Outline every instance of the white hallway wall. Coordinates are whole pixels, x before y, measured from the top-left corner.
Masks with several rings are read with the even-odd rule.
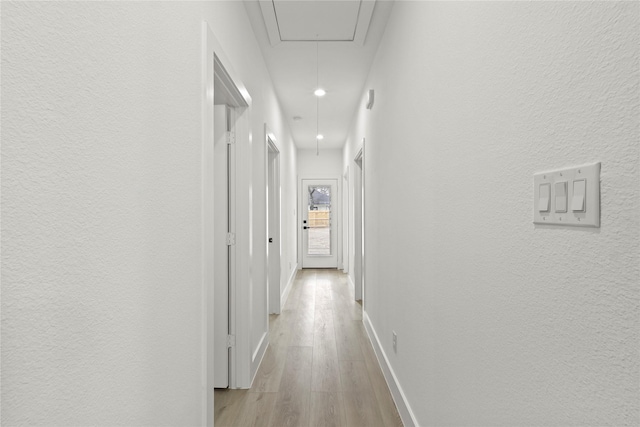
[[[202,412],[201,309],[201,74],[202,20],[208,22],[253,99],[251,126],[253,137],[253,269],[254,305],[262,305],[264,297],[264,258],[266,231],[262,220],[264,200],[262,144],[264,122],[268,123],[281,145],[283,180],[283,212],[293,212],[295,205],[295,150],[241,2],[18,2],[2,4],[2,22],[2,416],[2,425],[200,425]],[[284,225],[283,258],[296,260],[295,223]],[[254,321],[254,329],[267,328],[266,322]]]
[[[270,79],[266,85],[256,86],[254,90],[263,91],[263,96],[269,100],[264,112],[269,115],[265,120],[268,126],[269,131],[273,133],[276,139],[276,144],[280,152],[281,217],[281,276],[280,289],[282,297],[295,272],[298,261],[296,220],[297,206],[297,148],[291,136],[289,128],[282,114],[278,99],[275,93]],[[251,28],[250,32],[242,32],[245,36],[251,38],[246,42],[257,45],[256,37],[268,37],[266,29],[258,30]],[[265,176],[264,164],[254,165],[253,174],[260,177]],[[264,240],[254,242],[261,257],[266,256],[266,248],[263,244]],[[245,56],[237,60],[243,60],[249,68],[256,60],[256,56]],[[262,12],[245,2],[245,11],[247,15]],[[253,276],[262,281],[264,270],[255,271]],[[256,184],[266,188],[266,181],[257,178]],[[254,129],[254,138],[264,139],[264,131],[256,134]],[[258,50],[260,66],[264,69],[262,53]],[[262,199],[260,203],[264,203],[266,191],[261,193]],[[252,340],[259,340],[260,336],[254,336]],[[262,150],[262,145],[257,145],[257,150]],[[231,3],[239,3],[239,0],[231,0]],[[263,234],[266,240],[266,226]],[[256,333],[259,328],[253,328]]]
[[[301,178],[321,178],[334,177],[338,178],[342,176],[342,150],[338,149],[324,149],[320,148],[318,155],[315,150],[299,149],[297,156],[298,171]]]
[[[298,242],[297,215],[298,206],[297,185],[297,175],[298,167],[297,156],[298,150],[290,136],[288,127],[281,115],[279,118],[280,132],[273,134],[286,136],[288,140],[283,143],[278,140],[277,143],[280,153],[281,217],[281,268],[280,287],[281,301],[287,289],[287,285],[291,284],[298,266],[298,255],[297,246]],[[272,96],[273,103],[280,108],[276,97]],[[273,91],[271,85],[269,91]]]
[[[371,113],[363,108],[356,116],[344,158],[349,165],[362,138],[366,136],[366,311],[420,426],[550,425],[636,425],[640,424],[639,359],[640,208],[639,181],[639,3],[513,2],[396,2],[366,87],[376,89],[376,103]],[[600,229],[543,228],[532,225],[532,176],[534,172],[595,161],[602,161],[602,225]],[[391,330],[398,332],[398,354],[392,351]]]

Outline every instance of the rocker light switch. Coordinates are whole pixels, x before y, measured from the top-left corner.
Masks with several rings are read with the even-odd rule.
[[[550,208],[550,183],[540,184],[539,189],[538,211],[542,212],[549,212]]]
[[[563,213],[567,211],[567,182],[565,181],[555,182],[555,188],[554,186],[555,194],[555,212]]]
[[[539,230],[546,230],[548,226],[600,227],[600,176],[601,164],[598,162],[542,172],[534,173],[533,192],[533,223],[543,226]]]
[[[586,183],[586,179],[579,180],[573,181],[573,195],[572,199],[571,208],[573,212],[585,212],[585,205]]]

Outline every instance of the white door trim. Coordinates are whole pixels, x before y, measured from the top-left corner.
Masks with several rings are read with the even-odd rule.
[[[354,158],[354,181],[353,185],[354,193],[354,279],[355,300],[362,300],[363,311],[365,307],[365,173],[365,161],[364,156],[365,140],[363,137],[362,146]]]
[[[335,268],[337,268],[339,260],[342,254],[342,237],[340,224],[342,220],[341,213],[341,190],[342,178],[339,176],[328,175],[315,176],[308,176],[300,177],[298,181],[298,204],[299,208],[298,223],[299,230],[298,237],[298,257],[301,268],[305,268],[304,263],[304,243],[303,222],[305,215],[307,200],[302,195],[303,182],[309,180],[330,180],[335,181],[336,191],[336,195],[332,197],[332,204],[335,199],[335,212],[332,212],[332,217],[337,221],[335,242],[336,252],[336,263]]]
[[[228,119],[231,109],[226,105],[216,105],[214,100],[214,131],[215,135],[214,148],[214,233],[214,257],[213,261],[214,279],[214,388],[227,388],[229,384],[230,361],[228,347],[217,344],[226,341],[229,333],[229,263],[230,247],[227,240],[229,229],[229,190],[230,179],[229,156],[231,147],[228,143],[231,132],[229,125],[232,121]]]
[[[222,84],[232,83],[227,88],[230,95],[241,108],[237,108],[236,131],[237,149],[236,158],[251,158],[249,115],[251,107],[251,97],[235,71],[208,23],[203,21],[202,26],[202,67],[201,120],[202,124],[201,211],[202,244],[201,251],[201,376],[202,380],[201,407],[202,425],[213,425],[214,320],[213,315],[214,298],[213,291],[214,265],[213,261],[214,171],[213,157],[214,135],[214,83],[216,78],[223,78]],[[248,196],[233,201],[236,209],[235,219],[237,223],[235,265],[230,266],[230,274],[232,282],[231,325],[235,329],[236,339],[236,347],[232,349],[230,361],[234,366],[230,373],[230,387],[237,387],[249,383],[250,370],[249,331],[250,320],[248,298],[250,282],[248,276],[250,229]],[[235,177],[230,177],[234,182],[235,188],[249,188],[251,177],[250,162],[235,162],[242,167],[237,168]],[[243,285],[240,287],[234,286],[233,282]],[[224,69],[224,73],[216,72]]]
[[[267,205],[266,210],[267,216],[266,220],[267,240],[266,256],[268,297],[268,313],[280,314],[281,310],[281,239],[282,234],[281,227],[281,193],[280,170],[280,153],[275,136],[269,129],[266,122],[264,126],[265,140],[265,182],[267,187],[266,196]]]
[[[351,197],[349,189],[349,166],[347,166],[343,175],[342,187],[343,191],[343,202],[342,207],[343,207],[341,228],[342,236],[342,263],[340,267],[344,273],[349,273],[350,266],[349,263],[349,237],[350,227],[349,220],[350,198]]]

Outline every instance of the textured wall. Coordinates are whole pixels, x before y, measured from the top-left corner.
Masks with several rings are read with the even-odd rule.
[[[158,21],[170,28],[177,20],[177,11],[141,6],[87,3],[7,3],[2,9],[2,244],[2,424],[141,424],[145,422],[198,424],[200,417],[200,247],[199,186],[200,132],[199,75],[190,68],[199,69],[199,26],[168,32]]]
[[[317,155],[316,150],[298,150],[297,157],[297,165],[300,178],[323,178],[332,177],[339,178],[343,175],[342,166],[342,150],[336,149],[324,149],[320,148],[319,155]]]
[[[195,425],[201,422],[202,371],[201,356],[201,72],[202,20],[208,21],[252,96],[255,108],[251,118],[255,141],[266,121],[283,121],[242,2],[2,2],[2,423],[8,425]],[[287,127],[274,124],[290,151],[292,144]],[[255,209],[259,214],[261,196],[257,190]],[[295,241],[287,250],[295,256]]]
[[[297,250],[298,230],[299,230],[297,220],[298,211],[297,168],[297,149],[293,142],[287,146],[285,153],[286,157],[290,159],[286,164],[281,162],[281,183],[282,187],[281,200],[281,211],[283,251],[281,257],[281,291],[284,292],[289,279],[299,263]],[[284,242],[287,242],[285,251],[285,246]]]
[[[528,2],[396,2],[367,86],[377,90],[374,110],[358,114],[344,159],[351,160],[361,137],[366,137],[367,280],[366,309],[420,426],[496,425],[563,426],[639,425],[640,421],[639,362],[640,205],[639,174],[639,15],[639,3]],[[532,176],[535,172],[594,161],[602,161],[602,225],[600,229],[543,228],[532,225]],[[398,332],[398,354],[392,351],[391,330]]]

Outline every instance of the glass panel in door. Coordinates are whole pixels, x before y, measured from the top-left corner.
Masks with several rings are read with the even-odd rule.
[[[337,180],[333,179],[302,179],[300,202],[302,236],[301,243],[302,268],[337,268],[337,256],[339,251],[337,230],[339,225],[339,198]]]
[[[331,242],[331,186],[327,185],[308,185],[308,194],[307,214],[308,222],[308,240],[307,255],[331,255],[332,251]]]

